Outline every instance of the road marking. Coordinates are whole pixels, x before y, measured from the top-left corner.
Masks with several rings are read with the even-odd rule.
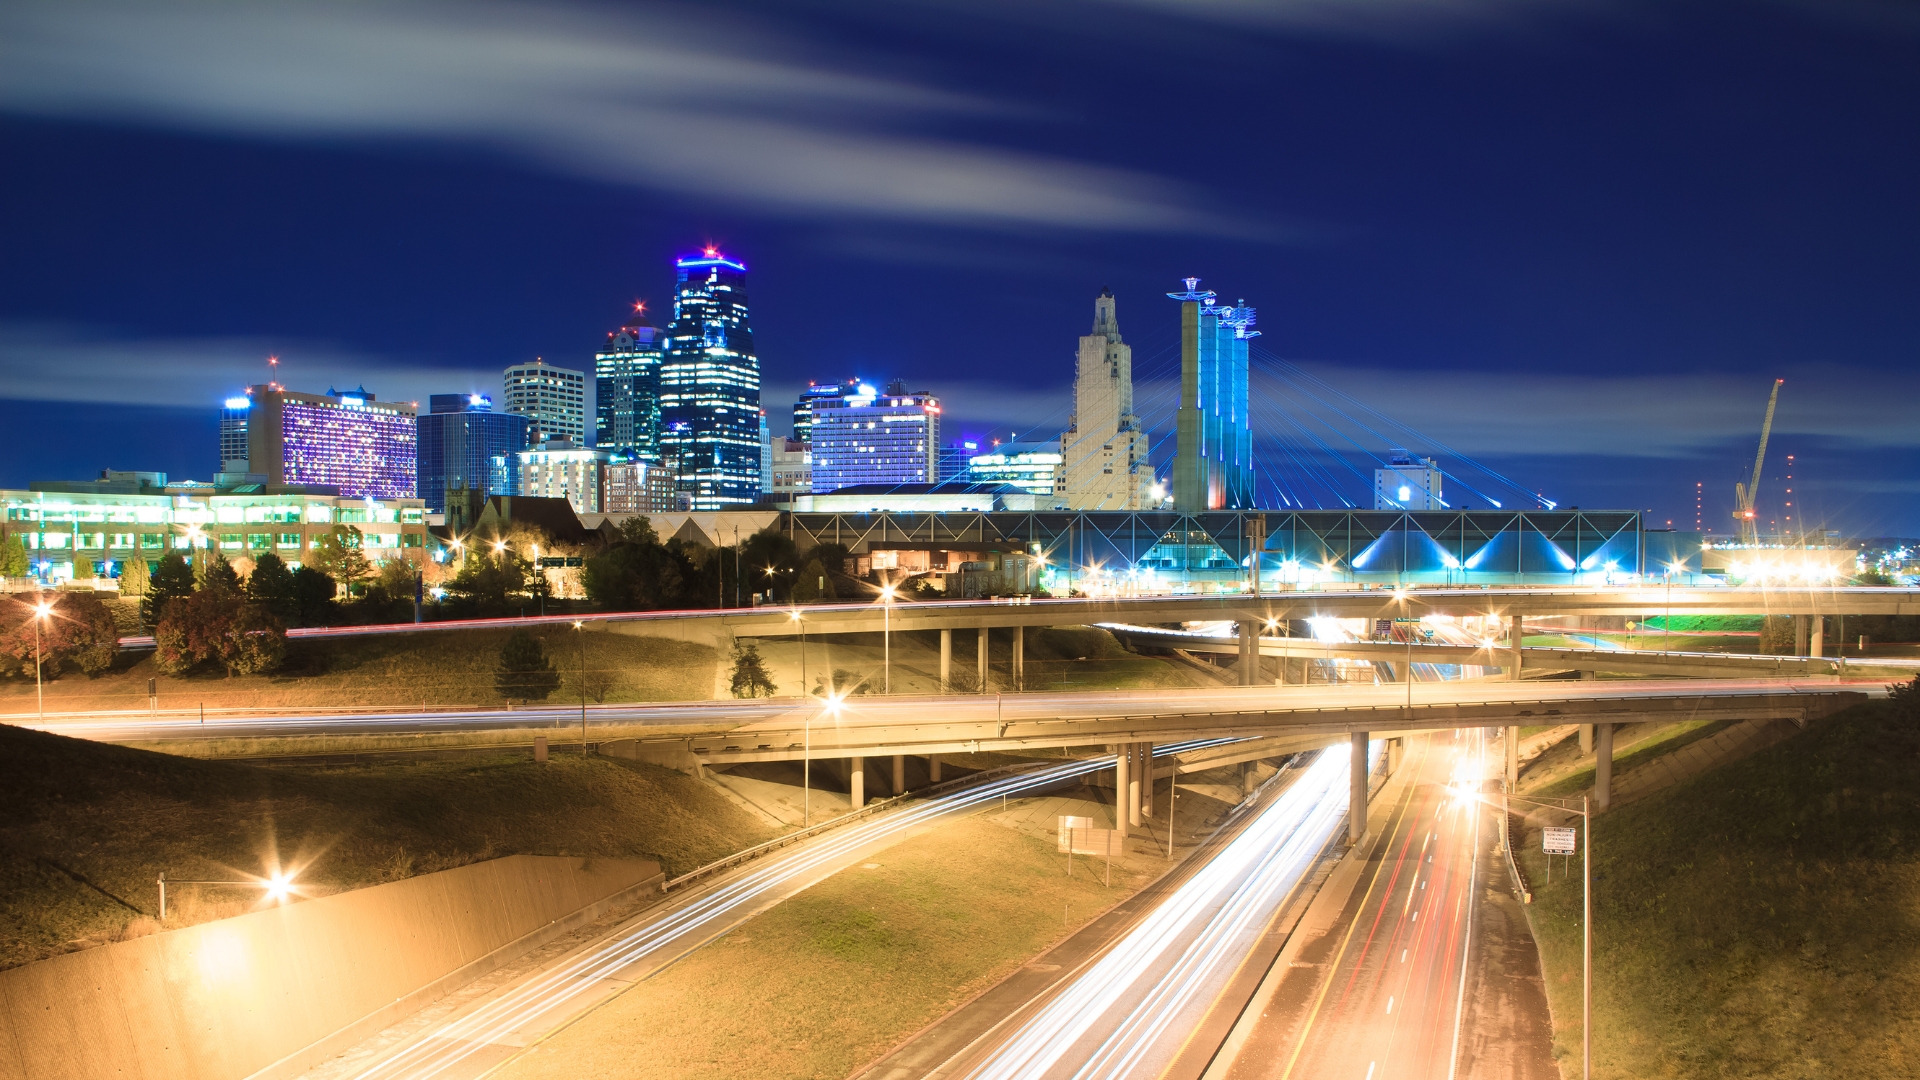
[[[1374,1062],[1369,1062],[1369,1067],[1366,1074],[1367,1080],[1371,1080],[1374,1074],[1376,1063]]]
[[[1391,1015],[1395,998],[1391,995],[1386,1007],[1386,1013]]]
[[[1407,957],[1409,950],[1403,948],[1403,953],[1401,958],[1401,962],[1405,964]]]

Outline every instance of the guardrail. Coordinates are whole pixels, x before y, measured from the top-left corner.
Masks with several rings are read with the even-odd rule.
[[[1503,790],[1502,807],[1502,847],[1506,863],[1516,887],[1524,904],[1531,904],[1533,895],[1530,884],[1519,867],[1514,857],[1514,839],[1513,816],[1505,793]]]
[[[735,867],[789,845],[841,826],[872,817],[912,801],[1022,771],[1047,767],[1045,762],[1022,762],[991,768],[913,792],[908,792],[870,803],[862,808],[732,854],[668,880],[661,886],[664,892]]]

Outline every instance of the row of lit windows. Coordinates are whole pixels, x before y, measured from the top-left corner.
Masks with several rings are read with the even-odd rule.
[[[44,534],[28,533],[18,534],[26,548],[37,550],[64,550],[69,548],[102,550],[139,548],[148,552],[170,548],[189,551],[194,545],[192,539],[184,534],[72,533],[49,532]],[[228,550],[266,550],[273,547],[298,549],[303,545],[302,533],[215,533],[219,547]],[[420,547],[424,541],[424,534],[419,532],[399,533],[362,533],[359,545],[370,548]]]

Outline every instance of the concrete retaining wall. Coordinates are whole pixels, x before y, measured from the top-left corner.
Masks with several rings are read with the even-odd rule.
[[[644,746],[636,739],[608,740],[597,745],[597,752],[605,756],[646,762],[677,770],[697,778],[704,778],[704,763],[700,756],[680,747]]]
[[[0,973],[0,1079],[58,1080],[114,1076],[190,1080],[293,1075],[469,980],[623,900],[658,888],[663,876],[652,862],[514,856],[48,959]]]

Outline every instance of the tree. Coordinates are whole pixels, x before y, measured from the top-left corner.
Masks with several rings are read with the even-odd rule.
[[[789,603],[795,578],[800,569],[799,552],[793,540],[776,528],[770,526],[745,539],[740,546],[745,587],[750,591],[772,590],[775,603]]]
[[[206,553],[196,573],[196,587],[201,590],[236,595],[242,590],[239,576],[225,555],[217,550],[211,550]]]
[[[76,582],[92,580],[96,574],[93,560],[90,554],[76,550],[72,562],[73,569],[71,579]]]
[[[380,565],[377,583],[390,598],[411,601],[416,594],[416,578],[419,572],[414,565],[403,557],[397,556],[387,560]]]
[[[581,580],[588,597],[604,608],[615,610],[648,610],[681,605],[690,569],[684,557],[668,547],[657,544],[619,543],[602,554],[586,559]]]
[[[194,591],[194,572],[181,553],[175,550],[166,553],[150,576],[149,588],[141,604],[141,616],[144,624],[150,628],[157,627],[172,602],[191,596]]]
[[[872,687],[868,679],[850,670],[837,668],[832,670],[830,676],[821,676],[816,679],[815,695],[823,698],[833,694],[844,696],[864,695],[872,693]]]
[[[17,598],[9,598],[0,612],[0,672],[32,675],[37,652],[43,676],[56,676],[67,667],[74,667],[91,677],[110,669],[118,649],[118,631],[111,610],[92,592],[64,592],[50,595],[51,612],[42,620],[35,617],[34,604]],[[38,642],[36,647],[36,622],[38,626]]]
[[[792,601],[798,603],[812,603],[833,600],[836,595],[832,580],[821,560],[816,558],[808,562],[800,571],[791,588]]]
[[[523,592],[527,581],[527,562],[510,553],[471,554],[449,586],[449,591],[467,597],[485,614],[500,614],[506,610],[509,596]]]
[[[330,577],[351,594],[355,586],[369,575],[371,569],[362,549],[362,536],[359,530],[349,525],[337,524],[327,533],[315,538],[311,545],[307,564]]]
[[[206,662],[218,662],[226,668],[228,675],[262,673],[276,669],[286,656],[286,636],[283,624],[263,606],[246,601],[236,593],[217,589],[204,589],[170,605],[156,631],[156,667],[166,674],[182,674]]]
[[[657,532],[648,517],[644,515],[634,515],[623,520],[618,527],[619,541],[637,546],[655,545],[659,543]]]
[[[151,572],[145,557],[136,555],[125,560],[119,578],[119,587],[122,597],[131,597],[144,596],[150,588]]]
[[[272,552],[264,552],[257,558],[253,572],[247,578],[245,591],[247,598],[277,613],[290,612],[296,608],[295,574],[278,555]]]
[[[31,565],[25,545],[18,537],[7,535],[0,538],[0,577],[27,577],[31,571]]]
[[[495,673],[495,690],[504,699],[525,701],[544,700],[560,687],[560,678],[539,640],[525,629],[514,632],[502,647]]]
[[[735,644],[731,688],[736,698],[772,697],[777,688],[755,644],[741,640]]]
[[[1888,698],[1896,716],[1909,721],[1920,721],[1920,675],[1906,682],[1888,685]]]
[[[307,565],[303,565],[291,574],[292,603],[299,612],[302,623],[310,623],[334,599],[338,590],[337,583],[326,573]]]

